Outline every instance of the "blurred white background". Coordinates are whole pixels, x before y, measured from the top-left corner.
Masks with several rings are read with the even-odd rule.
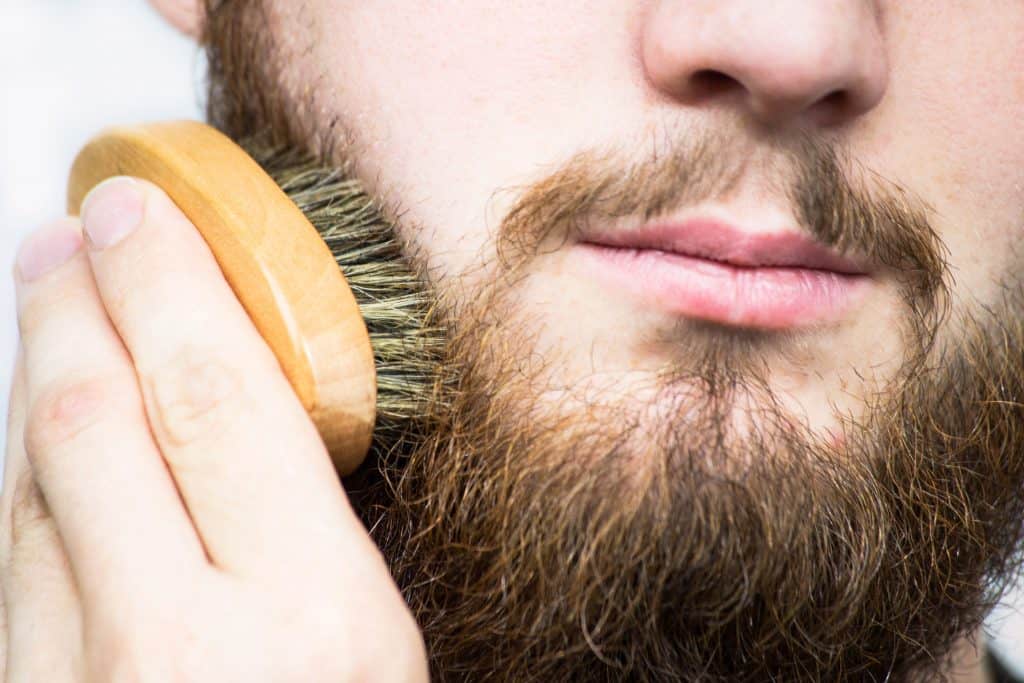
[[[0,384],[7,387],[17,343],[10,270],[18,242],[39,225],[62,215],[66,177],[77,150],[95,133],[108,125],[157,119],[201,117],[202,55],[193,42],[169,29],[144,0],[0,0],[0,256],[3,260],[0,282]],[[6,407],[7,393],[4,389],[2,403]]]
[[[0,274],[0,402],[6,415],[7,391],[17,338],[10,273],[17,244],[31,230],[63,213],[65,179],[76,151],[92,134],[109,125],[161,119],[201,117],[203,60],[195,44],[166,27],[143,0],[0,0],[0,254],[5,268]],[[994,647],[1024,675],[1024,590],[1019,589],[989,621]]]

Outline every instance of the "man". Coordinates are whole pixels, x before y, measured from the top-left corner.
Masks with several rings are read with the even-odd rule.
[[[237,139],[261,132],[342,165],[381,201],[452,333],[443,371],[457,385],[431,432],[392,461],[385,456],[350,505],[311,426],[193,228],[157,187],[122,178],[94,190],[77,219],[43,228],[22,246],[15,271],[22,347],[12,397],[3,550],[9,680],[426,680],[678,680],[991,680],[978,639],[981,620],[1017,569],[1024,516],[1022,293],[1017,245],[1024,198],[1019,34],[1024,28],[1024,6],[1010,0],[975,6],[901,0],[450,2],[166,1],[158,5],[182,29],[204,37],[211,59],[211,117]]]

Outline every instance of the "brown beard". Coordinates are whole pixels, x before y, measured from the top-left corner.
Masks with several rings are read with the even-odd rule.
[[[502,263],[493,281],[468,302],[441,291],[437,308],[452,331],[431,411],[399,437],[377,442],[370,466],[346,484],[423,629],[437,680],[650,681],[891,680],[940,675],[953,642],[976,629],[1018,568],[1024,516],[1024,438],[1021,397],[1024,393],[1024,291],[1010,274],[996,303],[950,310],[943,248],[917,201],[883,183],[860,191],[847,179],[838,149],[803,139],[780,150],[793,165],[789,197],[803,228],[825,243],[862,252],[899,275],[903,297],[905,358],[901,369],[866,400],[862,417],[844,419],[842,447],[824,441],[780,408],[758,361],[762,351],[787,344],[785,337],[699,326],[687,328],[688,351],[657,378],[658,398],[632,409],[618,395],[587,403],[587,410],[537,409],[548,363],[526,363],[533,335],[512,295],[541,250],[573,239],[589,221],[651,216],[727,191],[740,169],[720,162],[740,158],[718,137],[676,147],[678,154],[632,164],[585,153],[524,192],[502,225],[497,244]],[[253,40],[269,34],[256,4],[224,2],[209,8],[213,120],[237,138],[267,129],[298,146],[300,137],[267,58],[272,46]],[[736,408],[758,410],[756,425],[741,433],[730,426]],[[687,420],[660,420],[647,408],[654,407]]]

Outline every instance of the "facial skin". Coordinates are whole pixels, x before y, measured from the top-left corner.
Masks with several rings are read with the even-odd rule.
[[[860,167],[908,190],[933,208],[930,219],[949,251],[955,303],[991,303],[1016,241],[1024,193],[1019,170],[1024,137],[1015,124],[1021,49],[1010,37],[1024,22],[1020,5],[1008,1],[982,13],[965,6],[935,8],[933,3],[796,2],[759,7],[754,3],[573,2],[408,4],[319,2],[280,3],[273,14],[292,92],[313,93],[304,124],[315,131],[337,118],[349,137],[347,153],[371,191],[401,206],[407,238],[440,278],[467,293],[491,273],[495,224],[509,210],[517,188],[537,180],[580,151],[611,148],[640,162],[699,131],[739,130],[731,139],[739,151],[779,164],[764,140],[789,140],[801,133],[842,145]],[[664,363],[664,350],[644,342],[679,323],[679,317],[598,280],[583,261],[566,250],[537,268],[522,290],[523,303],[539,320],[538,348],[561,356],[557,384],[579,385],[600,375],[637,382]],[[859,306],[832,325],[800,334],[769,351],[801,349],[796,359],[769,353],[770,382],[786,406],[820,434],[836,428],[833,409],[857,412],[871,380],[890,376],[903,348],[897,332],[901,311],[889,277],[878,277]],[[794,213],[775,185],[779,170],[752,165],[730,197],[684,207],[672,218],[711,215],[739,224],[747,231],[783,232],[795,229]],[[710,88],[699,74],[707,69],[720,74]],[[982,51],[974,37],[982,35],[996,38]]]
[[[774,516],[816,479],[786,479],[779,468],[759,480],[765,462],[796,467],[790,474],[812,477],[801,464],[836,455],[847,484],[821,490],[856,497],[861,453],[884,459],[896,426],[878,418],[907,375],[938,368],[989,309],[1011,316],[1022,214],[1024,138],[1017,121],[1024,85],[1020,70],[1024,6],[1005,0],[979,11],[966,3],[872,2],[532,2],[396,3],[312,1],[268,4],[272,88],[288,106],[288,131],[264,109],[247,126],[270,125],[297,144],[335,151],[389,208],[411,254],[454,311],[494,332],[495,352],[481,354],[469,385],[532,428],[509,437],[508,425],[487,425],[473,435],[524,454],[512,467],[576,460],[580,471],[550,466],[544,473],[565,487],[582,477],[591,496],[625,495],[653,482],[671,487],[672,476],[651,474],[666,452],[687,454],[700,482],[713,473],[775,484],[780,499],[767,503],[781,530],[800,527]],[[583,232],[533,219],[518,234],[510,215],[531,215],[547,187],[562,201],[569,190],[679,154],[694,167],[726,160],[706,192],[674,202],[660,218],[677,221],[711,215],[749,232],[825,234],[822,217],[795,201],[831,187],[818,178],[801,183],[817,154],[802,151],[801,140],[834,152],[857,210],[851,220],[833,219],[850,253],[869,273],[862,296],[833,320],[775,331],[726,324],[707,325],[601,276],[580,245],[589,230],[615,231],[645,223],[644,210],[600,223],[601,210],[589,211]],[[885,248],[911,235],[943,284],[916,298],[907,289],[917,283],[905,260],[886,258]],[[901,221],[883,222],[873,239],[852,239],[852,229],[888,202],[898,205]],[[488,457],[451,440],[434,448],[432,464],[449,469],[452,451]],[[918,387],[907,395],[917,427],[926,423],[932,406]],[[721,498],[706,510],[708,524],[744,519]],[[515,480],[535,496],[565,493],[524,476]],[[499,251],[511,235],[525,244],[505,269]],[[837,522],[838,516],[806,514],[807,524]],[[694,140],[709,141],[710,157],[695,155]],[[886,488],[874,479],[862,490],[882,496]],[[934,435],[903,439],[912,444],[935,444]],[[481,349],[480,339],[469,333],[460,344]],[[586,173],[570,173],[579,159],[590,160]],[[1012,492],[1017,474],[999,470]],[[549,522],[558,504],[538,506]],[[936,338],[932,354],[921,355],[931,334]],[[734,385],[713,391],[709,378]],[[684,504],[662,507],[685,517]],[[978,452],[998,460],[991,444]],[[935,641],[933,656],[950,644]]]

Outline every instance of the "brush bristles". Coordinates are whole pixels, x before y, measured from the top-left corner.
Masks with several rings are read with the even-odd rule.
[[[376,203],[362,189],[358,182],[344,177],[342,173],[292,149],[269,146],[258,140],[247,140],[241,144],[303,212],[325,241],[352,290],[367,326],[374,353],[377,376],[377,422],[374,439],[388,443],[408,432],[409,422],[421,419],[438,377],[438,364],[445,337],[442,328],[431,323],[433,298],[423,281],[410,266],[392,226],[382,216]]]

